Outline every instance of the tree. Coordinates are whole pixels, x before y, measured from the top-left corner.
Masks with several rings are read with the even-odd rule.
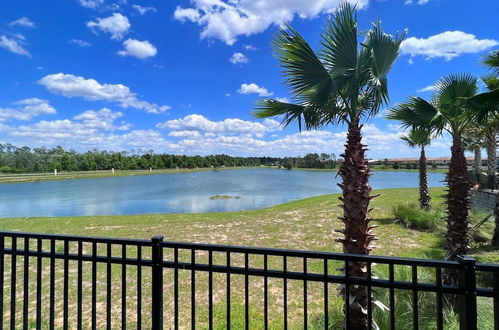
[[[427,172],[427,161],[425,155],[425,146],[429,145],[431,141],[431,132],[427,129],[412,129],[408,135],[402,137],[402,141],[403,139],[409,147],[413,148],[420,147],[419,170],[419,197],[420,207],[423,209],[429,209],[430,205],[430,197],[428,189]]]
[[[290,88],[294,104],[275,100],[260,100],[256,113],[256,117],[263,118],[281,116],[284,127],[297,121],[300,131],[303,123],[307,130],[316,129],[329,124],[345,123],[348,127],[347,139],[342,163],[338,172],[344,182],[339,185],[342,190],[343,215],[340,219],[344,224],[344,229],[340,231],[345,237],[336,241],[342,242],[344,253],[369,254],[372,249],[371,244],[376,238],[372,231],[375,226],[370,225],[369,204],[372,197],[369,182],[370,171],[365,156],[366,147],[362,142],[362,122],[376,115],[382,105],[388,101],[388,82],[387,75],[398,55],[400,46],[405,34],[393,36],[384,33],[379,22],[374,23],[370,30],[365,31],[365,39],[359,44],[358,40],[357,15],[356,9],[347,3],[340,5],[333,17],[329,17],[326,28],[321,36],[322,49],[315,53],[299,33],[289,26],[285,29],[280,29],[273,41],[274,51],[281,64],[286,85]],[[367,288],[362,286],[350,286],[350,297],[344,297],[349,306],[350,313],[346,324],[349,329],[367,329]],[[367,265],[363,262],[350,262],[346,270],[351,277],[367,277]]]
[[[430,102],[418,97],[412,97],[406,102],[390,110],[387,118],[401,121],[404,126],[431,130],[439,134],[446,132],[452,136],[451,158],[447,180],[448,186],[447,204],[448,208],[446,241],[447,259],[456,260],[458,255],[465,255],[468,251],[468,221],[469,195],[470,182],[467,170],[467,163],[464,155],[463,134],[473,121],[486,117],[488,106],[483,106],[495,103],[496,93],[487,93],[477,94],[477,79],[471,75],[463,74],[453,74],[438,80],[436,90]],[[446,282],[456,283],[455,271],[446,275]]]

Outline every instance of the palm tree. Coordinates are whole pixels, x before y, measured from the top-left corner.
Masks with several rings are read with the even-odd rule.
[[[414,148],[418,147],[422,150],[420,151],[419,166],[419,196],[420,207],[423,209],[429,209],[430,205],[430,197],[428,189],[427,174],[427,162],[425,154],[425,147],[431,143],[431,132],[426,129],[412,129],[408,135],[401,137],[406,143],[409,147]]]
[[[473,163],[473,180],[479,181],[482,174],[482,170],[481,169],[482,165],[482,161],[481,150],[484,146],[483,139],[483,132],[480,128],[474,129],[469,128],[465,133],[463,138],[463,142],[465,151],[473,152],[474,156]]]
[[[336,241],[342,243],[344,253],[369,254],[372,249],[371,244],[376,238],[372,231],[375,226],[370,225],[369,204],[372,198],[369,180],[370,173],[365,156],[366,146],[362,143],[361,122],[376,115],[382,105],[388,101],[388,84],[387,75],[398,55],[400,45],[406,33],[396,37],[383,33],[380,22],[373,24],[372,28],[366,32],[364,41],[359,44],[358,39],[357,16],[356,8],[347,3],[343,3],[329,20],[321,38],[322,49],[316,53],[296,30],[290,27],[279,30],[274,39],[273,44],[275,54],[280,61],[286,85],[290,88],[294,103],[289,103],[276,100],[260,100],[255,116],[262,118],[281,116],[284,127],[297,121],[300,131],[303,123],[306,129],[317,129],[329,124],[344,123],[348,125],[347,139],[342,163],[338,172],[343,181],[341,186],[343,215],[340,219],[344,224],[344,229],[340,231],[345,237]],[[348,329],[365,329],[367,325],[367,288],[360,286],[350,286],[350,297],[345,297],[345,301],[349,303],[350,317],[346,320]],[[345,271],[352,277],[367,277],[367,265],[363,262],[351,262]]]
[[[470,181],[468,176],[466,159],[464,155],[463,136],[466,129],[476,120],[480,121],[487,117],[491,105],[497,103],[497,91],[490,92],[477,95],[477,79],[471,75],[463,74],[455,74],[442,78],[437,83],[437,89],[431,101],[427,101],[419,97],[412,97],[405,103],[399,105],[390,111],[388,118],[401,121],[404,126],[429,129],[439,134],[446,132],[452,136],[451,159],[447,181],[449,190],[447,197],[448,208],[446,241],[447,259],[455,261],[458,255],[465,255],[468,250],[468,217]],[[446,275],[446,283],[456,283],[455,272]]]

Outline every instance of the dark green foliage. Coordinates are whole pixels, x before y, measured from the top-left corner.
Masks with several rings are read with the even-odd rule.
[[[445,212],[443,209],[429,210],[425,210],[421,209],[416,203],[403,203],[405,204],[400,204],[393,207],[392,210],[395,222],[399,223],[408,228],[422,230],[431,230],[444,225]]]

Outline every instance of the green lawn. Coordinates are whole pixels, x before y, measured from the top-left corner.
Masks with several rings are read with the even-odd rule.
[[[341,246],[333,240],[341,236],[333,230],[342,228],[341,222],[337,218],[340,214],[338,195],[327,195],[292,202],[260,210],[220,213],[77,217],[59,218],[32,218],[0,219],[0,230],[148,239],[159,234],[167,240],[298,249],[325,251],[341,251]],[[372,201],[374,223],[380,226],[374,230],[379,239],[373,254],[383,255],[443,258],[443,234],[444,222],[433,232],[411,230],[393,222],[391,211],[392,205],[417,200],[418,189],[387,189],[374,192],[382,195]],[[299,281],[289,281],[289,327],[293,329],[303,328],[303,283]],[[232,328],[244,327],[244,276],[234,274],[231,278],[232,294],[231,300]],[[269,291],[270,329],[282,329],[282,280],[269,279]],[[262,329],[263,278],[252,278],[250,285],[250,312],[252,323],[251,328]],[[322,320],[323,287],[317,283],[308,283],[309,326],[320,328]],[[214,275],[214,299],[215,329],[225,329],[225,274]],[[190,271],[180,270],[179,277],[181,294],[179,298],[181,327],[188,327],[190,320]],[[196,276],[196,323],[205,328],[207,320],[207,275],[201,273]],[[127,267],[127,320],[130,328],[136,328],[135,308],[136,304],[134,299],[137,286],[136,267]],[[115,264],[112,269],[112,317],[115,326],[120,322],[121,267]],[[89,300],[91,289],[91,264],[83,263],[83,309],[84,328],[88,327],[90,318]],[[143,271],[143,327],[148,328],[150,320],[150,273],[146,267]],[[426,316],[434,313],[433,298],[421,292],[420,298],[423,329],[434,329],[434,320]],[[97,304],[100,309],[106,308],[106,269],[104,264],[97,266]],[[405,297],[401,289],[400,303],[397,307],[398,325],[411,327],[410,306],[410,293]],[[173,273],[165,269],[165,323],[171,322],[173,293],[172,285]],[[75,323],[77,294],[76,283],[76,262],[70,262],[70,322]],[[330,304],[332,327],[341,326],[342,300],[335,295],[335,287],[331,285]],[[483,244],[473,244],[475,256],[488,261],[499,262],[499,251],[490,249]],[[30,264],[30,318],[34,318],[36,259],[32,258]],[[4,292],[4,323],[9,321],[10,273],[6,270]],[[444,188],[431,189],[434,207],[442,207]],[[62,261],[56,261],[56,292],[62,292]],[[56,327],[61,325],[62,300],[60,294],[56,299]],[[396,268],[396,280],[410,280],[410,269]],[[270,257],[268,269],[279,268],[282,260]],[[485,319],[491,307],[490,301],[482,301],[481,306]],[[17,260],[18,281],[23,277],[23,266],[22,257]],[[382,325],[386,320],[387,314],[377,311],[374,318]],[[249,259],[251,267],[262,267],[262,259],[257,257]],[[310,260],[309,271],[320,271],[321,263]],[[288,266],[292,269],[300,270],[300,260],[290,260]],[[223,264],[226,257],[222,254],[214,254],[214,263]],[[191,257],[188,251],[180,251],[180,259],[188,263]],[[243,256],[234,255],[232,261],[234,265],[243,265]],[[196,262],[206,263],[206,253],[196,253]],[[418,276],[423,282],[435,275],[423,271]],[[378,300],[386,301],[386,293],[381,289],[375,293]],[[47,325],[48,308],[45,303],[41,311],[44,316],[43,324]],[[104,326],[104,313],[98,313],[98,327]],[[18,282],[17,300],[22,301],[22,285]],[[482,229],[485,235],[490,235],[492,225],[488,224]],[[114,246],[112,255],[120,257],[120,246]],[[383,268],[374,268],[374,272],[384,279]],[[42,292],[43,300],[47,299],[48,287],[44,284]],[[49,263],[46,259],[42,265],[44,272],[48,273]],[[5,258],[5,270],[10,269],[10,256]],[[83,253],[91,253],[91,246],[83,245]],[[330,274],[337,272],[338,265],[330,265]],[[98,253],[105,255],[105,246],[98,246]],[[130,249],[127,253],[127,257],[134,257],[136,250]],[[17,314],[21,322],[22,309],[18,305]],[[62,246],[57,246],[57,251],[62,252]],[[70,246],[71,251],[76,251],[76,246]],[[475,214],[476,219],[480,218],[482,214]],[[142,255],[147,258],[149,251]]]

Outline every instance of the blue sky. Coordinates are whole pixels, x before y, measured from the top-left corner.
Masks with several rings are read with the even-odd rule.
[[[298,133],[297,125],[282,129],[276,119],[257,120],[250,115],[259,98],[288,98],[277,61],[272,55],[269,42],[279,25],[290,22],[316,49],[326,16],[339,4],[338,0],[183,0],[156,1],[110,0],[76,0],[56,1],[2,0],[0,4],[0,142],[33,147],[58,145],[82,151],[94,148],[111,150],[144,151],[195,154],[227,153],[233,155],[275,156],[300,155],[310,152],[342,153],[346,127],[329,127],[324,130]],[[380,19],[387,34],[409,29],[401,54],[389,76],[391,106],[411,95],[431,97],[431,87],[441,76],[454,72],[465,72],[480,75],[487,71],[480,61],[485,53],[499,48],[499,2],[495,0],[358,0],[360,29],[367,29],[372,21]],[[369,147],[368,158],[414,157],[419,152],[406,148],[399,139],[403,133],[395,123],[378,116],[365,125],[365,139]],[[441,137],[427,150],[430,156],[449,155],[449,140]]]

